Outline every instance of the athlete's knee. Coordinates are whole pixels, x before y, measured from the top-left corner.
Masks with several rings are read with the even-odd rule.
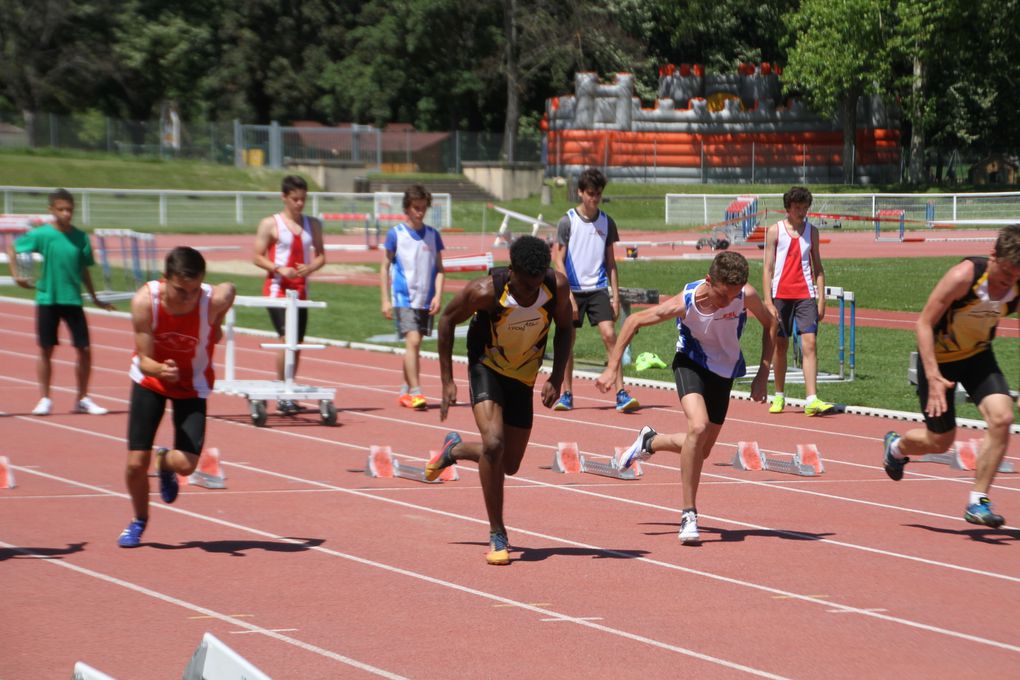
[[[688,423],[687,436],[690,438],[700,439],[704,436],[708,426],[707,421],[693,420],[689,420]]]
[[[987,410],[985,419],[990,431],[1003,432],[1007,431],[1013,422],[1013,412],[1012,408],[1004,408],[996,406]]]
[[[147,477],[148,473],[149,463],[148,457],[140,453],[133,452],[129,455],[126,467],[126,474],[128,478]]]
[[[489,434],[482,437],[482,455],[492,463],[501,462],[504,453],[505,443],[504,438],[496,435]]]

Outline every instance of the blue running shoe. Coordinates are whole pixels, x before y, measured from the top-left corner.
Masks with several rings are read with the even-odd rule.
[[[134,519],[121,534],[118,539],[118,545],[123,548],[131,548],[140,546],[141,538],[147,524],[147,520],[142,520]]]
[[[616,410],[620,412],[630,412],[639,408],[640,404],[637,399],[633,398],[625,389],[621,389],[616,396]]]
[[[507,565],[510,563],[509,554],[510,547],[507,535],[504,531],[490,533],[490,549],[486,556],[487,563],[490,565],[499,566]]]
[[[991,503],[987,497],[982,497],[978,503],[969,505],[966,509],[964,516],[965,520],[970,523],[987,526],[993,528],[1000,528],[1005,522],[1004,517],[993,512]]]
[[[892,454],[892,445],[900,438],[897,433],[890,431],[884,436],[884,454],[883,465],[887,474],[892,480],[897,481],[901,480],[904,474],[904,467],[909,461],[909,457],[897,458]]]
[[[426,481],[433,481],[437,480],[444,469],[452,465],[456,462],[452,454],[453,449],[463,441],[457,432],[448,432],[444,439],[443,445],[440,451],[427,462],[425,469]]]
[[[573,409],[573,405],[572,392],[566,391],[561,396],[559,400],[555,404],[553,408],[554,411],[569,411]]]
[[[157,458],[157,471],[160,483],[160,494],[163,501],[168,504],[172,504],[177,498],[179,491],[179,484],[176,472],[172,470],[165,469],[165,457],[170,450],[164,447],[159,447],[156,452]]]
[[[640,431],[637,437],[631,445],[621,453],[619,459],[614,461],[616,469],[627,470],[637,460],[643,460],[649,458],[653,453],[650,448],[650,443],[653,437],[657,434],[655,430],[649,426],[644,426]]]

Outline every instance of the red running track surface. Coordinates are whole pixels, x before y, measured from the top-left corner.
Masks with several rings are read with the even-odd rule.
[[[584,455],[607,456],[646,423],[666,432],[685,428],[673,390],[634,388],[645,408],[624,416],[586,380],[578,380],[573,413],[537,409],[532,441],[519,474],[508,481],[506,511],[513,561],[509,567],[489,567],[484,560],[488,531],[475,467],[464,465],[460,481],[438,485],[368,478],[362,473],[370,444],[384,444],[420,464],[449,428],[476,437],[469,408],[457,405],[446,423],[438,422],[438,363],[422,360],[423,388],[434,407],[415,413],[396,405],[401,363],[397,355],[333,348],[303,355],[300,380],[338,388],[339,426],[324,428],[315,414],[271,418],[266,429],[252,427],[242,398],[213,395],[206,444],[221,449],[227,490],[185,489],[172,507],[161,502],[153,479],[152,513],[142,548],[121,550],[115,542],[131,515],[123,484],[130,334],[126,318],[90,313],[94,360],[91,394],[113,412],[101,417],[71,414],[74,356],[66,342],[55,350],[54,416],[27,416],[37,399],[32,307],[0,301],[0,443],[13,464],[19,487],[0,490],[0,556],[2,575],[0,676],[12,680],[67,676],[78,659],[120,679],[179,676],[204,632],[211,632],[274,678],[405,677],[714,678],[743,676],[848,678],[1013,676],[1020,660],[1016,612],[1020,597],[1020,530],[984,530],[961,520],[970,475],[935,464],[912,464],[899,484],[888,480],[881,468],[881,436],[905,423],[848,415],[812,419],[793,411],[769,417],[764,406],[734,399],[719,442],[706,463],[699,498],[703,545],[689,548],[677,542],[680,500],[678,456],[662,452],[649,461],[639,482],[561,475],[549,470],[557,441],[576,441]],[[772,456],[814,441],[827,470],[817,479],[730,468],[736,442],[749,438]],[[251,337],[238,340],[239,378],[272,378],[273,357]],[[1020,514],[1020,481],[1001,474],[993,498],[1007,519]],[[463,364],[454,366],[462,401],[467,398]]]

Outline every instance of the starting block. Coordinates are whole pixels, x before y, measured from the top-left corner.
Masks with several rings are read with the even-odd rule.
[[[739,441],[737,447],[737,451],[732,461],[732,466],[740,470],[761,471],[769,471],[802,476],[816,476],[824,473],[824,467],[817,448],[814,444],[798,445],[792,461],[768,456],[761,451],[756,441]]]
[[[557,447],[552,465],[553,470],[560,473],[586,473],[626,480],[635,480],[644,475],[639,461],[635,461],[630,468],[623,470],[616,467],[615,462],[624,449],[616,447],[616,454],[611,462],[605,463],[591,460],[580,454],[576,442],[560,442]]]
[[[393,454],[390,446],[371,445],[365,469],[365,474],[374,478],[398,478],[427,483],[438,483],[442,481],[459,481],[459,475],[456,465],[449,466],[442,471],[437,479],[431,482],[427,480],[424,466],[415,466],[400,462]],[[430,459],[438,452],[429,451]]]
[[[16,487],[13,471],[8,456],[0,456],[0,488],[5,489],[12,489]]]
[[[971,471],[976,470],[977,462],[977,456],[981,443],[981,439],[957,440],[954,447],[945,453],[935,454],[925,454],[916,460],[923,462],[929,462],[947,464],[953,469]],[[1015,473],[1015,468],[1013,462],[1001,462],[997,472],[1006,473]]]

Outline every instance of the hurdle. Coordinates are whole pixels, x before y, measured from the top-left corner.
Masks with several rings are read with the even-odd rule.
[[[542,213],[535,217],[490,204],[488,205],[504,216],[492,247],[509,247],[514,237],[510,225],[511,219],[531,225],[531,236],[539,237],[543,230],[551,230],[555,233],[556,226],[543,220]]]
[[[925,454],[916,459],[920,462],[928,462],[949,465],[950,468],[958,470],[975,471],[977,466],[977,455],[980,449],[981,439],[969,439],[967,440],[957,440],[952,448],[948,452],[932,454]],[[1015,473],[1015,467],[1012,462],[1007,461],[1000,463],[997,471],[1001,473]]]
[[[616,446],[614,457],[610,463],[595,461],[580,454],[577,442],[559,442],[555,452],[551,468],[555,472],[566,474],[592,474],[622,480],[636,480],[643,476],[643,470],[639,461],[635,461],[628,469],[619,469],[615,464],[624,448]]]
[[[285,298],[277,298],[253,296],[236,296],[234,303],[228,311],[225,322],[226,349],[225,354],[225,378],[215,382],[214,392],[244,397],[248,400],[252,423],[259,428],[265,426],[268,416],[266,401],[273,399],[301,400],[305,399],[318,400],[320,416],[323,424],[331,426],[336,424],[337,411],[333,401],[336,389],[299,384],[294,381],[296,352],[300,350],[314,350],[325,349],[325,344],[298,343],[298,308],[325,308],[327,303],[319,301],[298,300],[296,291],[290,290]],[[263,349],[284,349],[284,380],[236,380],[236,352],[234,330],[237,306],[285,309],[285,335],[283,343],[261,343]]]
[[[100,298],[107,302],[131,299],[137,289],[148,280],[159,278],[160,274],[157,261],[155,235],[127,229],[97,229],[92,233],[96,238],[96,248],[103,278],[103,290],[96,293]],[[119,251],[123,272],[123,283],[131,290],[118,292],[114,288],[114,278],[112,270],[111,255],[115,250]],[[110,243],[119,241],[119,248],[111,248]]]
[[[325,250],[370,250],[379,248],[380,229],[378,221],[373,219],[371,213],[355,212],[342,212],[338,213],[320,213],[319,218],[324,225],[329,222],[339,222],[341,231],[347,232],[347,222],[355,229],[360,228],[363,232],[365,240],[364,246],[352,246],[344,244],[329,244],[325,245]],[[360,227],[353,227],[356,223]]]
[[[768,471],[801,476],[816,476],[824,473],[824,466],[817,448],[814,444],[798,444],[792,460],[787,460],[769,456],[761,451],[756,441],[738,441],[737,450],[731,462],[732,466],[736,469],[747,471]]]
[[[838,374],[830,374],[819,371],[816,378],[818,382],[854,381],[856,371],[856,304],[854,292],[835,286],[826,286],[824,292],[826,299],[838,301]],[[802,356],[799,335],[796,331],[796,323],[794,319],[794,330],[792,337],[794,364],[799,368],[802,363]],[[787,383],[803,383],[803,373],[799,371],[788,371]],[[847,322],[847,311],[849,311],[849,322]]]
[[[903,242],[905,234],[905,210],[879,210],[874,216],[875,236],[875,242]],[[898,234],[896,237],[882,236],[881,221],[898,220]]]
[[[417,466],[402,462],[393,454],[390,446],[372,445],[369,452],[368,460],[365,467],[365,475],[374,478],[397,478],[426,483],[440,483],[444,481],[459,481],[459,473],[455,464],[444,468],[435,480],[427,480],[425,466]],[[438,452],[429,451],[430,459]]]

